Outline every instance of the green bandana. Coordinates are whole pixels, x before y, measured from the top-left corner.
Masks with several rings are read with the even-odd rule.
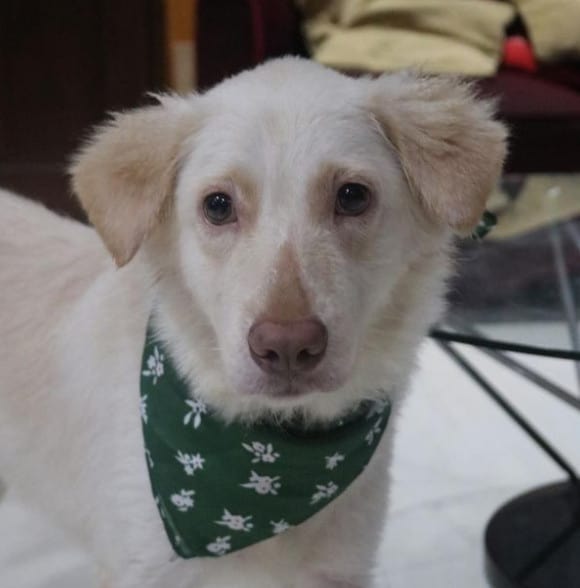
[[[370,460],[386,427],[390,412],[390,401],[361,405],[356,412],[330,426],[306,429],[297,424],[289,425],[226,423],[218,418],[203,401],[192,396],[188,385],[177,373],[164,349],[149,333],[144,349],[141,382],[141,407],[146,457],[153,493],[169,539],[176,553],[183,558],[225,555],[269,538],[303,522],[321,510],[344,491],[362,472]]]

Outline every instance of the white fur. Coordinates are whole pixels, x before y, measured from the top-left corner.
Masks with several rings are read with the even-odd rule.
[[[406,183],[411,171],[399,159],[400,148],[372,106],[382,91],[381,81],[352,80],[308,62],[286,58],[231,79],[202,96],[162,98],[158,113],[175,122],[180,116],[197,121],[179,144],[179,162],[172,201],[163,219],[149,231],[143,246],[129,264],[117,270],[93,229],[59,217],[6,191],[0,194],[0,474],[15,490],[80,535],[103,569],[103,588],[362,588],[368,585],[387,498],[387,469],[397,417],[419,342],[439,312],[448,266],[450,229],[429,214]],[[217,560],[181,560],[173,555],[153,500],[144,460],[138,403],[140,362],[146,324],[154,307],[157,313],[156,326],[169,345],[178,366],[202,396],[228,418],[252,419],[265,412],[279,419],[297,409],[312,417],[332,418],[358,400],[386,389],[394,402],[394,414],[380,448],[367,470],[343,496],[305,524],[273,539]],[[327,325],[330,345],[318,372],[329,392],[310,386],[308,394],[284,400],[268,395],[269,381],[248,354],[246,335],[251,324],[260,317],[270,288],[279,278],[278,255],[285,245],[291,245],[299,260],[300,278],[314,313]],[[329,162],[339,169],[344,181],[365,181],[373,188],[375,207],[366,218],[335,221],[331,207],[327,220],[312,218],[311,201],[329,195],[312,193],[312,179]],[[253,183],[259,209],[251,226],[209,227],[200,214],[200,201],[209,190],[228,190],[241,207],[246,196],[227,174],[233,168],[243,170]],[[79,165],[103,148],[98,135],[79,158]],[[468,95],[461,95],[483,121],[496,126]],[[408,82],[389,77],[384,106],[388,110],[388,89]],[[94,171],[106,181],[107,169]],[[115,123],[101,134],[116,132]]]

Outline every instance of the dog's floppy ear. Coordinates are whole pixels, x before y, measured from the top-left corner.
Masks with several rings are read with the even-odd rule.
[[[419,198],[423,207],[432,218],[460,233],[468,232],[476,225],[484,210],[486,202],[499,177],[506,152],[506,128],[495,120],[493,103],[476,98],[471,85],[455,78],[419,76],[408,71],[371,80],[371,110],[383,131],[398,153],[402,167],[411,189]]]
[[[166,97],[161,104],[115,115],[110,122],[95,131],[93,136],[75,157],[71,169],[73,187],[91,222],[95,227],[119,267],[130,261],[143,241],[159,220],[168,205],[172,191],[182,143],[186,136],[194,131],[195,123],[193,109],[182,99]]]

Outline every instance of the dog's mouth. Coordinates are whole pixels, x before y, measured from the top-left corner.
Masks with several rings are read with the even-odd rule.
[[[300,382],[290,380],[287,382],[278,384],[277,386],[273,386],[265,391],[266,395],[272,398],[289,399],[301,397],[307,395],[313,391],[312,387]]]
[[[275,377],[270,376],[257,388],[253,390],[253,394],[260,394],[270,399],[282,401],[301,398],[314,393],[331,393],[341,387],[344,383],[343,378],[332,377],[322,374],[314,374],[286,377],[279,376]]]

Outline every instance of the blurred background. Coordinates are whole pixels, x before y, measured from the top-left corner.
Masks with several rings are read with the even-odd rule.
[[[90,129],[110,112],[150,103],[147,92],[169,90],[183,93],[204,89],[227,77],[272,57],[289,54],[306,56],[351,75],[375,75],[410,67],[435,75],[459,74],[474,80],[481,95],[496,97],[499,116],[510,126],[511,140],[505,174],[489,202],[500,223],[483,241],[463,241],[458,248],[458,278],[451,284],[449,311],[440,327],[453,334],[580,352],[580,0],[52,0],[1,0],[0,5],[0,185],[40,201],[56,211],[85,220],[68,186],[66,162]],[[381,550],[377,585],[398,588],[478,587],[576,588],[580,587],[580,494],[574,490],[575,468],[580,468],[580,370],[577,362],[472,348],[448,347],[426,341],[401,425],[394,466],[392,507]],[[92,565],[70,540],[9,494],[0,505],[0,588],[66,588],[95,586]],[[509,514],[494,515],[506,501],[551,482],[558,484],[531,497],[534,513],[545,512],[545,520],[517,511],[518,528]],[[457,360],[456,351],[518,412],[519,420]]]

